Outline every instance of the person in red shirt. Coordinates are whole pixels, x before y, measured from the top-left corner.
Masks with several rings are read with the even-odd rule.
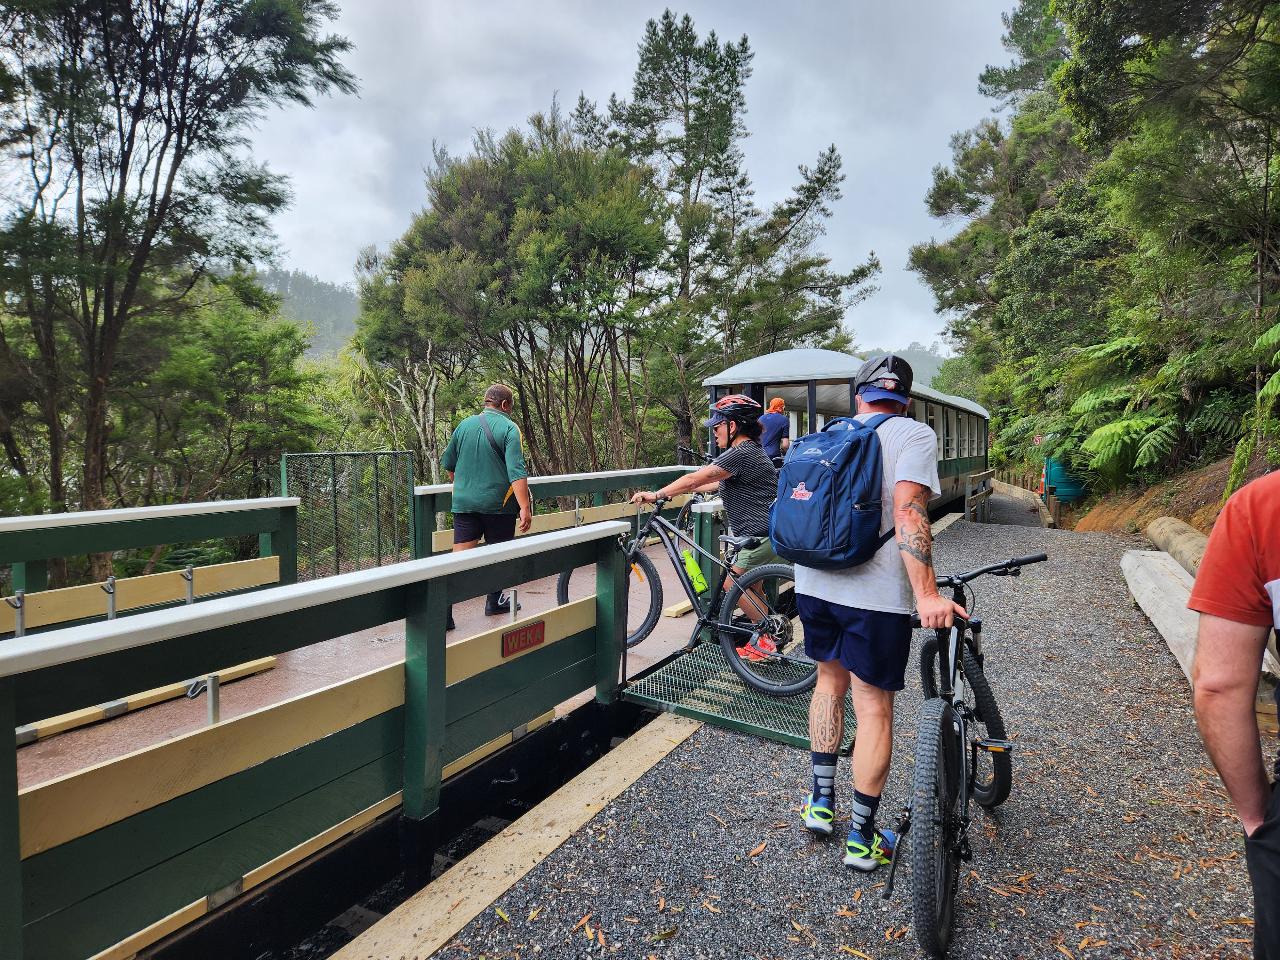
[[[1207,750],[1231,798],[1244,829],[1246,856],[1255,902],[1254,951],[1255,960],[1280,960],[1280,793],[1267,781],[1254,706],[1265,645],[1271,629],[1280,629],[1280,471],[1263,476],[1242,488],[1228,500],[1214,526],[1187,606],[1201,614],[1193,676],[1195,715]]]

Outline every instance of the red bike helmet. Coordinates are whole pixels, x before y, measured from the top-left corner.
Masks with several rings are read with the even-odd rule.
[[[704,422],[704,426],[711,427],[720,422],[735,422],[741,424],[756,422],[763,413],[762,405],[748,396],[740,394],[731,394],[720,399],[711,405],[709,418]]]

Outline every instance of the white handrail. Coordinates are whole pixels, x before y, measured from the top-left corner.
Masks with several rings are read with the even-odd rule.
[[[301,499],[294,497],[264,498],[190,503],[144,507],[48,514],[4,518],[0,519],[0,533],[72,526],[82,526],[193,515],[214,514],[299,506]]]
[[[377,591],[464,572],[498,562],[542,554],[550,550],[617,536],[632,527],[622,521],[606,521],[478,548],[328,577],[314,581],[271,588],[248,594],[205,601],[199,604],[149,612],[121,619],[66,628],[0,642],[0,678],[124,650],[372,593]]]
[[[628,476],[641,477],[678,470],[689,472],[696,471],[696,467],[685,465],[672,465],[631,470],[619,470],[557,475],[534,476],[528,477],[530,485],[536,489],[537,484],[596,479],[609,479]],[[415,495],[427,495],[451,492],[454,484],[417,485],[414,489]]]

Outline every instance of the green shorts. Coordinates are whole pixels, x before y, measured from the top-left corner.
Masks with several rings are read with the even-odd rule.
[[[733,561],[733,567],[743,571],[769,563],[784,563],[774,551],[770,539],[766,538],[756,547],[738,552]]]

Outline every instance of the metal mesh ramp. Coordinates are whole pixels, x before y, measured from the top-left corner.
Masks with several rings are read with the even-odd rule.
[[[809,693],[783,698],[770,697],[752,690],[730,667],[719,644],[703,643],[626,687],[623,696],[627,700],[722,727],[809,749],[808,723]],[[855,725],[850,699],[845,699],[845,733],[840,752],[847,753],[851,750]]]

